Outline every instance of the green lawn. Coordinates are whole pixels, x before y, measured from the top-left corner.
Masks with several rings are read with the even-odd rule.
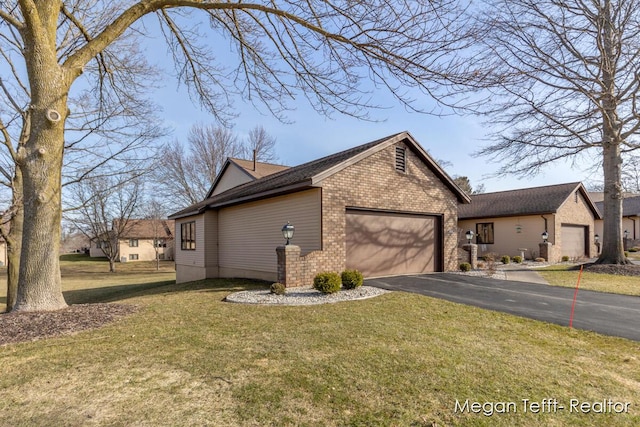
[[[635,276],[623,276],[608,274],[602,274],[584,271],[580,279],[579,289],[589,290],[629,295],[640,296],[640,277]],[[575,266],[566,264],[558,264],[539,269],[536,269],[550,285],[575,288],[578,280],[579,270],[571,269]]]
[[[23,426],[147,425],[152,426],[441,426],[454,425],[501,426],[640,425],[640,343],[575,330],[406,293],[396,292],[367,300],[317,306],[291,307],[230,304],[222,301],[230,292],[263,287],[263,283],[241,280],[210,280],[180,285],[164,282],[165,275],[139,265],[118,283],[103,279],[102,264],[89,265],[90,261],[64,261],[64,284],[72,283],[75,302],[110,301],[141,306],[138,313],[103,328],[70,336],[0,347],[0,425]],[[571,399],[586,403],[606,399],[631,403],[628,414],[571,413]],[[516,412],[490,415],[455,412],[456,399],[462,405],[467,399],[483,402],[515,402]],[[538,402],[554,398],[566,409],[541,413],[524,412],[523,399]],[[98,283],[103,283],[106,291],[100,293]],[[84,281],[90,289],[86,292],[80,284]]]

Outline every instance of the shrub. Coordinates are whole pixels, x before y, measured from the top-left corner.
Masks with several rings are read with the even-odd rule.
[[[273,283],[270,287],[270,292],[277,295],[284,295],[286,292],[286,288],[284,284],[276,282],[277,283]]]
[[[522,263],[523,259],[521,256],[514,256],[513,258],[513,262],[516,263]]]
[[[625,251],[624,254],[627,259],[629,256],[629,252],[627,251]]]
[[[563,256],[562,255],[561,261],[564,262],[568,262],[570,258],[568,257],[570,256],[565,256],[567,255]]]
[[[354,289],[363,285],[363,277],[362,273],[357,270],[346,270],[342,272],[341,277],[342,286],[346,289]]]
[[[464,262],[466,263],[461,263],[459,266],[460,270],[464,272],[467,272],[471,270],[471,265],[472,264]]]
[[[501,258],[502,263],[505,264],[509,264],[511,260],[510,256],[506,255],[503,255]]]
[[[535,258],[535,262],[546,262],[545,258],[540,257],[536,257],[538,258]]]
[[[633,253],[638,252],[638,248],[634,247],[633,248],[629,248],[628,251],[628,252],[632,252]]]
[[[339,274],[334,272],[324,272],[316,275],[314,279],[314,288],[319,291],[326,294],[338,292],[341,286],[341,278]]]
[[[482,258],[485,262],[491,262],[495,261],[495,254],[491,253],[490,253],[483,255]]]

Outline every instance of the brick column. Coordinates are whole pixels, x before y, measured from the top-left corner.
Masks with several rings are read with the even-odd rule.
[[[549,242],[545,242],[543,243],[539,243],[540,257],[545,259],[545,261],[550,262],[555,261],[553,260],[552,259],[552,248],[553,244]]]
[[[285,287],[294,287],[302,285],[302,261],[300,257],[301,251],[300,246],[290,245],[280,246],[276,248],[277,256],[277,281],[285,285]]]
[[[465,244],[464,246],[463,244],[463,248],[468,254],[468,261],[467,261],[471,266],[472,269],[477,269],[478,248],[478,244]]]

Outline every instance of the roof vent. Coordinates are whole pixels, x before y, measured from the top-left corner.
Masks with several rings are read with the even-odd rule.
[[[395,169],[400,172],[406,173],[406,151],[404,147],[396,147]]]

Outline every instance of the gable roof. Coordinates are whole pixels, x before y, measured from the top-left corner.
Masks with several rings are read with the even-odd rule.
[[[636,196],[632,197],[625,197],[623,200],[623,216],[640,216],[640,196]],[[595,203],[598,209],[602,212],[604,212],[604,201],[600,201]]]
[[[127,227],[120,239],[139,239],[172,238],[175,233],[175,222],[171,220],[159,220],[159,223],[153,223],[157,220],[149,219],[133,219],[128,221]]]
[[[228,158],[216,177],[205,198],[210,198],[212,195],[221,178],[229,167],[236,166],[241,171],[245,173],[251,180],[255,180],[289,168],[289,166],[275,164],[256,161],[254,165],[254,160],[247,160],[235,158]]]
[[[294,167],[266,176],[251,182],[240,185],[173,214],[169,218],[174,219],[202,213],[207,210],[258,199],[320,186],[321,181],[357,162],[397,142],[404,141],[416,153],[456,196],[460,203],[469,203],[469,198],[415,140],[408,132],[402,132],[358,146]]]
[[[590,198],[583,185],[579,182],[506,191],[471,195],[471,205],[459,205],[458,214],[459,219],[468,219],[543,214],[549,214],[557,212],[561,205],[576,191],[580,191],[597,220],[602,216]]]

